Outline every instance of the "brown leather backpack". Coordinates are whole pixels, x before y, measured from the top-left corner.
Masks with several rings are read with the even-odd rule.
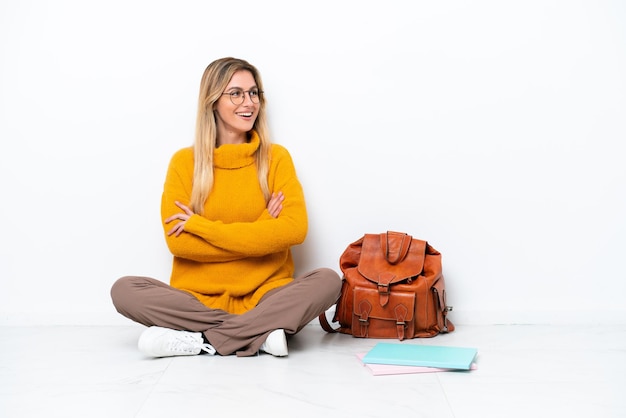
[[[432,337],[439,334],[454,331],[454,326],[447,318],[447,313],[453,309],[446,305],[446,298],[444,278],[442,273],[441,254],[425,241],[415,239],[406,233],[389,231],[381,234],[367,234],[347,247],[340,258],[340,267],[343,274],[342,294],[337,302],[333,322],[338,322],[339,328],[332,328],[327,319],[325,313],[319,316],[320,323],[326,332],[338,332],[364,338],[396,338],[401,340],[419,337]]]

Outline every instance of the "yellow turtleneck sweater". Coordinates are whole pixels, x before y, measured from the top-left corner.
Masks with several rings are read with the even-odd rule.
[[[174,287],[191,293],[208,307],[239,314],[254,308],[264,294],[293,280],[294,266],[290,247],[304,242],[308,226],[304,195],[290,155],[284,147],[273,143],[268,181],[270,192],[284,192],[283,209],[276,219],[267,212],[266,203],[258,182],[254,154],[259,146],[259,137],[254,132],[249,143],[234,145],[222,145],[214,150],[214,185],[204,207],[204,215],[192,215],[184,227],[185,231],[179,237],[166,235],[175,223],[165,224],[164,220],[180,211],[174,201],[189,205],[193,178],[194,155],[191,147],[179,150],[172,158],[167,173],[162,199],[161,212],[167,245],[174,256],[170,284]]]

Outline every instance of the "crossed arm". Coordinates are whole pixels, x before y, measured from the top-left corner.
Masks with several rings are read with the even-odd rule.
[[[169,224],[177,219],[178,221],[167,233],[168,237],[173,235],[177,237],[184,232],[185,224],[194,213],[189,207],[176,200],[175,202],[176,206],[180,208],[181,212],[175,214],[165,219],[164,223]],[[268,201],[267,209],[270,215],[274,218],[278,217],[283,208],[282,203],[284,200],[284,196],[282,192],[273,193],[269,202]]]
[[[183,153],[175,156],[169,168],[161,205],[162,218],[167,246],[174,256],[198,262],[224,262],[251,257],[258,257],[280,253],[292,246],[304,242],[308,228],[306,208],[302,187],[296,175],[292,160],[287,152],[278,148],[273,156],[273,162],[269,177],[270,188],[275,191],[257,218],[238,221],[223,221],[218,218],[210,218],[194,213],[188,205],[192,185],[193,165],[189,163],[190,155]]]

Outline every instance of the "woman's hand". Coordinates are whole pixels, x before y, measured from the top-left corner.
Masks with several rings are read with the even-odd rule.
[[[172,215],[164,221],[166,225],[176,220],[179,220],[167,234],[169,236],[173,235],[178,236],[184,231],[184,227],[186,222],[194,213],[189,207],[177,201],[175,203],[182,211],[182,212]],[[268,211],[272,217],[277,218],[282,210],[282,203],[284,200],[284,196],[282,192],[273,193],[267,206]]]
[[[267,207],[268,212],[272,217],[277,218],[283,208],[282,203],[284,200],[284,196],[282,191],[277,193],[272,193],[271,199],[269,201]]]
[[[173,235],[178,236],[184,231],[184,226],[186,222],[194,213],[190,208],[176,200],[175,204],[183,211],[174,215],[173,215],[165,220],[165,224],[168,224],[173,221],[177,220],[181,221],[174,225],[174,227],[166,234],[169,236]]]

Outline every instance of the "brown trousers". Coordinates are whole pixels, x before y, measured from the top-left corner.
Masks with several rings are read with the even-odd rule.
[[[147,326],[157,326],[203,333],[211,345],[222,355],[229,355],[235,353],[239,356],[248,356],[256,354],[269,333],[277,329],[284,329],[287,334],[295,334],[311,321],[336,303],[341,290],[341,279],[335,271],[325,268],[321,268],[296,278],[290,283],[267,293],[254,309],[239,315],[207,307],[191,294],[172,287],[158,280],[146,277],[129,276],[118,279],[112,287],[111,292],[113,303],[118,312],[132,320]]]

